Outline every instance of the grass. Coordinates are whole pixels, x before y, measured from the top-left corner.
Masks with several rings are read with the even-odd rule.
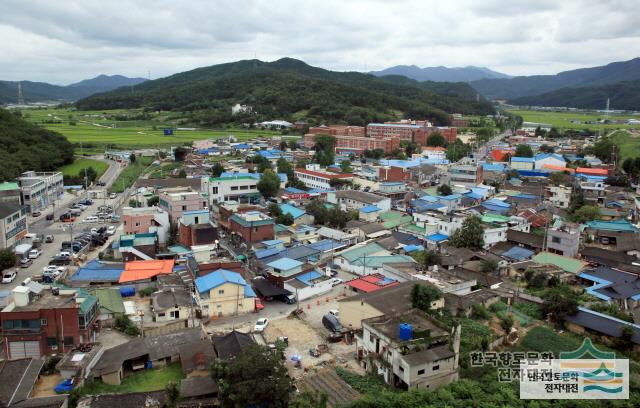
[[[532,122],[549,124],[559,129],[594,129],[592,130],[640,128],[638,125],[612,124],[584,123],[590,121],[595,121],[606,118],[602,113],[595,112],[591,113],[587,112],[561,112],[549,111],[527,110],[507,110],[511,113],[521,116],[525,122]],[[613,120],[638,119],[637,115],[628,115],[609,115],[608,119]],[[578,121],[582,123],[572,123],[572,121]]]
[[[616,145],[620,154],[619,163],[621,163],[624,159],[629,158],[635,158],[640,156],[640,137],[633,137],[632,134],[627,131],[615,131],[608,136]]]
[[[174,363],[163,368],[147,370],[127,376],[122,381],[120,385],[110,385],[98,380],[90,384],[86,385],[79,390],[80,394],[89,395],[112,393],[144,392],[162,390],[171,382],[179,383],[184,377],[180,364]]]
[[[77,176],[83,168],[93,167],[97,173],[97,178],[103,175],[108,168],[108,164],[104,162],[97,160],[82,158],[76,158],[73,163],[65,166],[59,169],[65,176]]]
[[[141,110],[78,111],[71,109],[50,108],[46,109],[22,109],[23,117],[27,120],[63,134],[73,143],[82,143],[86,145],[82,151],[86,153],[95,153],[102,152],[106,148],[120,148],[124,149],[167,146],[189,144],[195,140],[225,137],[231,135],[235,136],[240,142],[260,137],[269,138],[281,133],[265,130],[255,130],[238,128],[232,129],[218,129],[174,130],[174,135],[168,136],[163,135],[163,128],[189,127],[186,125],[180,125],[177,119],[180,113],[173,113],[171,117],[165,113],[151,113],[151,120],[126,120],[118,121],[110,118],[109,115],[123,115],[140,114]]]
[[[154,159],[151,157],[138,157],[134,163],[129,165],[124,169],[122,171],[109,189],[109,192],[121,193],[127,188],[132,186],[137,179],[141,176]]]

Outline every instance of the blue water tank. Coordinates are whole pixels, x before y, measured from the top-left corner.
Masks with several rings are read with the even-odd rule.
[[[122,297],[130,297],[135,295],[135,287],[129,286],[124,286],[120,288],[120,293]]]
[[[412,339],[413,337],[413,329],[411,324],[405,323],[401,323],[399,326],[399,337],[401,341],[407,341]]]

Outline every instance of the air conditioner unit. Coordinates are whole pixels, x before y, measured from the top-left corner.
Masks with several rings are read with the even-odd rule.
[[[57,345],[53,345],[52,347],[51,345],[51,350],[58,350],[58,346]]]

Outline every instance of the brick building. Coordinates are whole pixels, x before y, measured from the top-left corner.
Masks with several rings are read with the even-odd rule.
[[[208,210],[199,210],[195,211],[190,211],[183,213],[179,223],[179,243],[187,247],[190,247],[194,245],[203,245],[212,244],[217,238],[217,232],[210,220]]]
[[[95,342],[99,326],[97,318],[99,309],[97,298],[83,291],[76,289],[46,289],[32,281],[29,285],[16,287],[13,291],[14,301],[6,307],[0,314],[2,326],[3,347],[6,358],[11,360],[29,357],[39,358],[46,355],[63,353],[71,350],[80,344]]]
[[[368,137],[360,137],[352,136],[336,135],[336,152],[352,152],[359,153],[365,150],[369,150],[382,149],[385,153],[389,153],[396,149],[400,149],[400,140],[397,138],[377,139]],[[304,146],[307,148],[312,148],[315,143],[314,139],[317,134],[306,134],[304,137]]]
[[[158,242],[162,244],[166,243],[168,233],[170,228],[169,217],[167,212],[158,207],[141,207],[137,208],[129,207],[124,207],[122,211],[123,229],[124,235],[132,235],[157,232],[158,238]]]
[[[365,128],[360,126],[356,126],[334,125],[326,126],[322,126],[314,127],[310,127],[308,133],[315,135],[322,134],[336,136],[365,137]]]
[[[252,211],[245,213],[239,213],[235,214],[230,217],[230,228],[231,232],[239,235],[246,243],[252,243],[274,239],[274,227],[275,223],[273,219],[266,214],[256,211]]]
[[[159,196],[159,201],[158,206],[170,214],[169,215],[172,222],[177,222],[185,211],[203,210],[208,205],[200,193],[189,189],[178,188],[176,189],[169,189],[162,192]]]

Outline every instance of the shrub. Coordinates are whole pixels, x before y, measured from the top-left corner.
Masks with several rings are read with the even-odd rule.
[[[139,291],[138,294],[142,297],[150,296],[153,293],[157,290],[155,287],[147,287],[149,288],[145,288]]]
[[[513,306],[515,309],[524,314],[535,319],[542,320],[545,318],[539,306],[533,304],[520,302],[516,302]]]
[[[483,305],[479,304],[474,304],[472,307],[473,311],[472,313],[472,317],[476,319],[482,319],[486,320],[490,318],[490,315],[488,311]]]
[[[501,311],[503,311],[507,309],[507,305],[503,302],[502,301],[498,301],[490,306],[489,309],[492,313],[497,313]]]

